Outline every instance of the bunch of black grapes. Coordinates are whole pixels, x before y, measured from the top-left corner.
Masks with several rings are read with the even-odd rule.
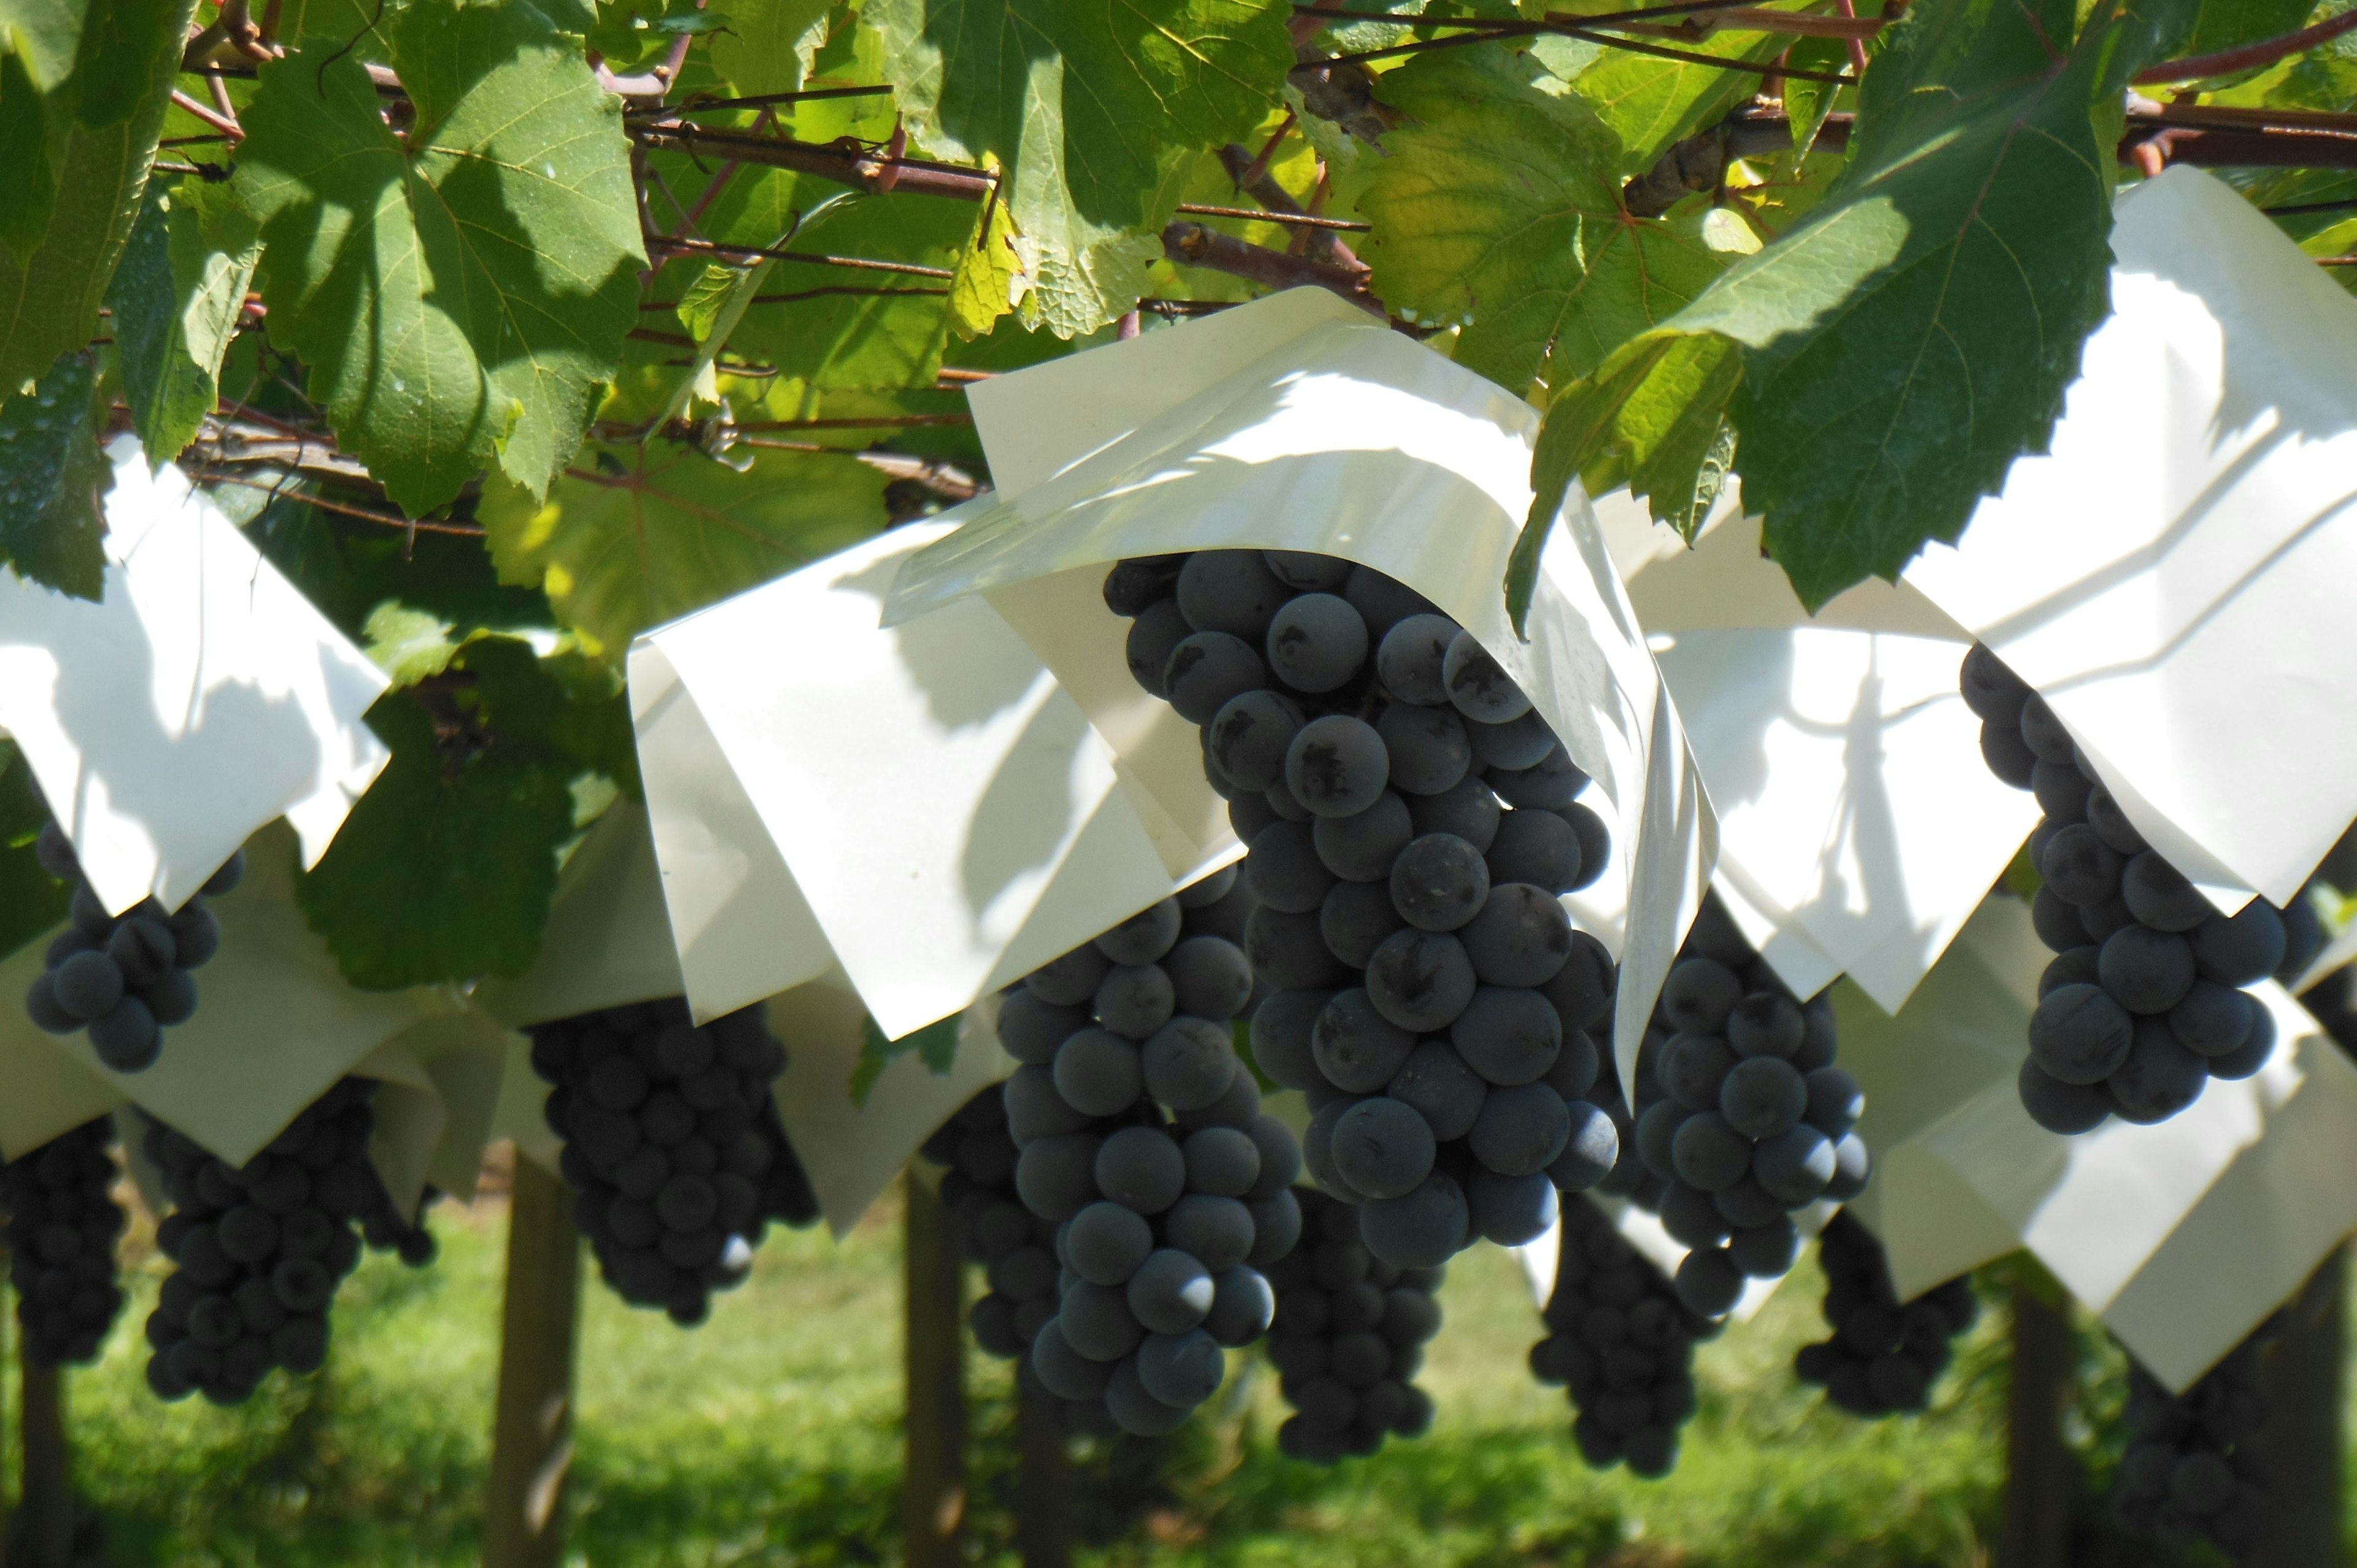
[[[1053,1257],[1030,1261],[1039,1274],[1054,1269],[1057,1310],[1028,1338],[1028,1366],[1045,1390],[1065,1403],[1068,1427],[1150,1434],[1172,1430],[1224,1381],[1226,1349],[1247,1345],[1267,1330],[1275,1296],[1261,1271],[1290,1251],[1300,1233],[1300,1210],[1289,1188],[1301,1162],[1291,1131],[1261,1110],[1258,1085],[1233,1048],[1232,1020],[1250,998],[1254,979],[1242,950],[1221,935],[1186,933],[1189,908],[1216,912],[1233,893],[1232,874],[1225,872],[1143,912],[1034,972],[1001,1004],[999,1037],[1022,1065],[1003,1090],[1008,1131],[1018,1150],[1015,1188],[1030,1214],[1055,1228]]]
[[[986,1290],[968,1312],[975,1344],[991,1357],[1018,1359],[1040,1326],[1055,1314],[1058,1268],[1054,1249],[1057,1226],[1026,1209],[1016,1192],[1015,1172],[1018,1151],[1008,1131],[1002,1084],[995,1083],[976,1093],[932,1134],[920,1149],[927,1159],[945,1168],[940,1192],[964,1256],[985,1271]]]
[[[1822,1311],[1832,1334],[1828,1339],[1803,1347],[1795,1355],[1794,1369],[1801,1380],[1824,1387],[1829,1403],[1855,1414],[1872,1417],[1924,1410],[1931,1389],[1953,1358],[1953,1341],[1971,1327],[1978,1314],[1969,1278],[1961,1276],[1944,1282],[1907,1303],[1898,1301],[1882,1244],[1846,1210],[1834,1216],[1820,1236],[1819,1259],[1827,1282]]]
[[[1603,819],[1574,799],[1588,783],[1526,696],[1477,640],[1412,590],[1373,570],[1324,556],[1277,552],[1219,551],[1120,563],[1106,577],[1105,602],[1133,621],[1126,648],[1134,677],[1202,728],[1204,769],[1250,851],[1245,872],[1255,903],[1245,943],[1266,994],[1252,1018],[1254,1058],[1272,1079],[1308,1093],[1315,1113],[1304,1153],[1321,1187],[1360,1208],[1363,1239],[1377,1256],[1400,1268],[1437,1267],[1479,1235],[1511,1244],[1531,1240],[1555,1222],[1559,1192],[1584,1190],[1611,1168],[1618,1147],[1611,1116],[1584,1098],[1598,1076],[1598,1052],[1589,1034],[1610,1018],[1615,974],[1606,949],[1572,927],[1559,897],[1601,875],[1610,845]]]
[[[117,1175],[111,1118],[101,1116],[0,1166],[0,1213],[4,1211],[25,1357],[36,1366],[53,1367],[93,1361],[125,1299],[119,1283],[115,1245],[125,1226],[125,1215],[112,1193]]]
[[[243,851],[231,856],[178,911],[167,911],[151,897],[119,916],[111,914],[84,878],[68,835],[52,821],[44,824],[36,844],[37,858],[48,874],[73,886],[70,926],[49,944],[45,970],[26,995],[27,1015],[44,1031],[61,1036],[83,1029],[102,1063],[115,1071],[135,1072],[151,1067],[161,1052],[162,1029],[192,1017],[199,993],[190,972],[209,961],[220,946],[220,926],[203,900],[232,891],[244,873]]]
[[[1639,1161],[1663,1186],[1653,1202],[1667,1233],[1691,1250],[1677,1270],[1677,1293],[1693,1311],[1716,1317],[1737,1304],[1747,1278],[1775,1279],[1792,1268],[1802,1240],[1792,1213],[1823,1197],[1845,1202],[1863,1188],[1870,1170],[1867,1146],[1854,1131],[1864,1100],[1856,1079],[1836,1066],[1834,1014],[1824,994],[1803,1004],[1746,942],[1714,895],[1706,900],[1665,983],[1648,1036],[1652,1098],[1641,1093],[1633,1138]]]
[[[1573,1434],[1585,1462],[1598,1470],[1624,1461],[1636,1475],[1652,1478],[1666,1475],[1676,1462],[1679,1430],[1697,1407],[1691,1364],[1694,1345],[1718,1333],[1718,1323],[1684,1305],[1670,1280],[1633,1248],[1596,1204],[1583,1200],[1566,1204],[1555,1286],[1542,1316],[1549,1332],[1529,1353],[1533,1373],[1543,1383],[1566,1387],[1576,1413]]]
[[[2023,1106],[2039,1124],[2061,1134],[2088,1132],[2114,1114],[2136,1124],[2163,1122],[2193,1102],[2210,1078],[2245,1079],[2266,1063],[2276,1039],[2271,1015],[2243,989],[2272,975],[2295,976],[2323,945],[2321,926],[2303,898],[2283,911],[2255,897],[2232,918],[2219,914],[2177,869],[2145,843],[2050,707],[1984,645],[1975,644],[1963,663],[1959,683],[1965,702],[1982,719],[1982,752],[1991,770],[2007,784],[2033,791],[2045,815],[2029,843],[2042,885],[2031,907],[2037,934],[2058,955],[2044,973],[2018,1085]]]
[[[683,1327],[705,1321],[712,1291],[734,1288],[748,1275],[752,1253],[772,1219],[800,1228],[818,1219],[818,1205],[778,1118],[771,1087],[787,1063],[758,1005],[694,1025],[684,998],[670,996],[533,1026],[532,1065],[552,1089],[544,1113],[563,1144],[561,1170],[576,1194],[576,1218],[610,1288],[633,1305],[662,1310]]]
[[[2174,1395],[2132,1359],[2125,1419],[2128,1442],[2110,1497],[2114,1520],[2128,1533],[2180,1548],[2204,1540],[2232,1559],[2248,1556],[2262,1543],[2269,1519],[2268,1476],[2252,1444],[2268,1418],[2268,1406],[2259,1386],[2260,1359],[2280,1325],[2271,1317],[2181,1395]]]
[[[337,1288],[363,1255],[362,1226],[393,1208],[369,1156],[375,1080],[346,1077],[301,1113],[263,1151],[240,1166],[229,1165],[178,1132],[151,1120],[144,1137],[144,1152],[159,1174],[173,1208],[158,1226],[157,1245],[178,1266],[165,1281],[145,1330],[154,1353],[146,1369],[150,1388],[167,1402],[199,1391],[216,1403],[233,1404],[249,1398],[274,1365],[300,1374],[316,1370],[324,1361],[329,1337],[328,1312]],[[396,1246],[413,1265],[430,1260],[433,1249],[400,1240],[418,1229],[413,1220],[397,1220]]]
[[[1430,1396],[1414,1383],[1426,1344],[1439,1329],[1442,1313],[1433,1295],[1445,1278],[1445,1266],[1403,1270],[1376,1258],[1361,1240],[1355,1209],[1312,1187],[1296,1188],[1303,1218],[1303,1243],[1267,1271],[1276,1293],[1275,1324],[1265,1348],[1279,1374],[1281,1394],[1295,1412],[1278,1430],[1279,1447],[1292,1457],[1323,1465],[1378,1452],[1387,1435],[1417,1436],[1428,1430],[1435,1410]]]

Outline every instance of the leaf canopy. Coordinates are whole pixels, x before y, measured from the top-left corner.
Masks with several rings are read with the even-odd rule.
[[[313,59],[317,45],[264,67],[238,163],[236,190],[261,224],[272,337],[310,366],[310,393],[327,408],[340,443],[365,459],[390,496],[414,516],[444,505],[485,467],[544,495],[576,450],[636,317],[636,270],[642,259],[619,104],[532,0],[459,5],[449,0],[414,0],[382,24],[395,70],[417,107],[406,142],[384,124],[370,77],[351,57]]]
[[[1453,358],[1519,392],[1553,354],[1553,379],[1583,377],[1621,341],[1675,315],[1723,270],[1728,259],[1704,245],[1695,215],[1672,220],[1632,218],[1620,201],[1622,144],[1588,104],[1526,53],[1494,45],[1427,54],[1383,78],[1383,98],[1406,118],[1383,139],[1390,156],[1378,160],[1360,205],[1375,225],[1374,240],[1361,251],[1385,303],[1428,323],[1464,322]]]

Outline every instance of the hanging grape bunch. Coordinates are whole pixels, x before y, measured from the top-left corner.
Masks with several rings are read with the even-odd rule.
[[[1905,1304],[1898,1302],[1882,1244],[1846,1209],[1833,1216],[1819,1238],[1819,1258],[1827,1283],[1822,1312],[1833,1337],[1801,1348],[1794,1359],[1795,1374],[1803,1381],[1824,1387],[1828,1402],[1853,1414],[1873,1417],[1924,1410],[1931,1389],[1953,1358],[1953,1342],[1976,1321],[1977,1306],[1968,1277],[1953,1278]]]
[[[1599,1054],[1588,1033],[1609,1021],[1615,974],[1607,949],[1570,925],[1558,896],[1595,881],[1609,854],[1604,820],[1574,799],[1587,782],[1526,697],[1480,643],[1412,590],[1373,570],[1320,555],[1218,551],[1119,563],[1105,580],[1106,604],[1133,620],[1126,647],[1133,676],[1202,729],[1205,770],[1249,852],[1245,874],[1256,904],[1245,942],[1266,994],[1253,1015],[1254,1052],[1265,1073],[1308,1095],[1314,1113],[1304,1153],[1320,1186],[1361,1208],[1366,1244],[1394,1267],[1436,1267],[1479,1235],[1509,1244],[1532,1240],[1555,1221],[1559,1192],[1583,1190],[1610,1170],[1618,1147],[1610,1114],[1583,1098],[1597,1079]]]
[[[2110,1499],[2114,1520],[2125,1531],[2178,1548],[2206,1541],[2230,1558],[2248,1556],[2262,1543],[2271,1511],[2266,1476],[2252,1444],[2269,1414],[2259,1383],[2260,1359],[2279,1326],[2272,1316],[2181,1395],[2174,1395],[2131,1359],[2126,1419],[2127,1441]]]
[[[1279,1374],[1281,1395],[1296,1412],[1278,1429],[1279,1445],[1289,1456],[1329,1466],[1348,1455],[1372,1455],[1389,1434],[1415,1437],[1428,1430],[1434,1414],[1433,1400],[1412,1380],[1422,1364],[1423,1347],[1439,1329],[1442,1313],[1433,1295],[1445,1278],[1445,1267],[1401,1270],[1375,1257],[1361,1241],[1355,1208],[1310,1187],[1294,1189],[1303,1216],[1303,1242],[1267,1271],[1277,1305],[1266,1352]]]
[[[1749,946],[1714,895],[1707,896],[1663,987],[1649,1033],[1652,1085],[1641,1085],[1634,1143],[1644,1169],[1663,1183],[1656,1205],[1665,1231],[1691,1251],[1677,1270],[1677,1293],[1695,1312],[1717,1317],[1737,1304],[1747,1278],[1779,1278],[1795,1262],[1802,1239],[1792,1214],[1822,1197],[1846,1202],[1864,1187],[1870,1167],[1867,1147],[1854,1130],[1864,1099],[1854,1079],[1836,1066],[1834,1014],[1824,994],[1803,1004]]]
[[[328,1312],[336,1290],[363,1255],[360,1224],[392,1207],[369,1155],[375,1080],[343,1078],[250,1161],[233,1168],[166,1124],[150,1121],[142,1144],[174,1207],[158,1226],[157,1243],[178,1267],[166,1279],[145,1330],[154,1353],[146,1369],[150,1388],[167,1402],[199,1392],[218,1404],[235,1404],[250,1397],[273,1366],[307,1374],[323,1364],[328,1341]]]
[[[2287,913],[2255,897],[2232,918],[2222,915],[2137,832],[2050,707],[1984,645],[1975,644],[1964,660],[1959,682],[1965,702],[1982,720],[1982,755],[2001,781],[2033,792],[2045,814],[2028,844],[2042,883],[2031,908],[2038,936],[2058,955],[2043,973],[2018,1086],[2023,1107],[2038,1124],[2061,1134],[2089,1131],[2114,1114],[2136,1124],[2163,1122],[2194,1101],[2210,1078],[2246,1079],[2266,1062],[2276,1042],[2272,1016],[2244,987],[2303,967],[2322,943],[2320,926],[2303,900]]]
[[[1017,1359],[1041,1325],[1055,1314],[1058,1269],[1054,1250],[1055,1226],[1024,1208],[1014,1187],[1017,1150],[1008,1132],[1001,1083],[981,1090],[935,1132],[920,1149],[927,1159],[945,1168],[940,1192],[963,1255],[985,1270],[987,1289],[968,1312],[976,1346],[998,1359]]]
[[[608,1285],[631,1305],[665,1311],[682,1327],[705,1321],[712,1291],[734,1288],[748,1276],[752,1252],[771,1219],[800,1227],[818,1219],[818,1206],[778,1120],[771,1086],[786,1066],[786,1053],[770,1033],[758,1005],[695,1026],[683,998],[670,997],[534,1025],[531,1029],[533,1068],[553,1088],[545,1105],[546,1122],[564,1143],[560,1168],[576,1195],[575,1214]]]
[[[244,874],[243,851],[233,854],[178,911],[167,911],[151,897],[118,916],[112,915],[82,875],[70,841],[54,821],[44,823],[36,843],[37,858],[48,875],[73,886],[70,927],[50,942],[45,970],[27,992],[26,1005],[30,1019],[47,1033],[64,1035],[84,1029],[102,1063],[119,1072],[135,1072],[152,1066],[160,1053],[162,1030],[192,1017],[199,995],[191,972],[207,962],[219,948],[220,929],[204,898],[231,892]]]
[[[1691,1369],[1693,1346],[1717,1334],[1718,1323],[1684,1306],[1668,1278],[1636,1251],[1593,1202],[1578,1201],[1566,1205],[1555,1286],[1542,1316],[1550,1332],[1529,1353],[1533,1373],[1542,1383],[1565,1387],[1576,1413],[1573,1434],[1585,1462],[1598,1470],[1624,1461],[1634,1474],[1651,1478],[1666,1475],[1675,1464],[1679,1429],[1697,1407]]]
[[[1291,1131],[1261,1111],[1258,1086],[1233,1049],[1232,1020],[1252,995],[1253,977],[1241,949],[1216,934],[1186,934],[1191,912],[1222,918],[1235,886],[1230,870],[1157,904],[1034,972],[1001,1003],[999,1038],[1022,1065],[1003,1090],[1008,1130],[1017,1146],[1016,1189],[1028,1210],[1056,1229],[1057,1309],[1028,1339],[1029,1364],[1044,1390],[1064,1402],[1068,1428],[1154,1434],[1172,1430],[1224,1381],[1225,1350],[1251,1343],[1266,1331],[1275,1305],[1262,1270],[1290,1251],[1300,1232],[1300,1210],[1290,1190],[1301,1159]]]
[[[111,1118],[100,1116],[0,1167],[0,1212],[4,1212],[24,1354],[31,1363],[49,1368],[93,1361],[125,1299],[119,1286],[115,1246],[125,1227],[125,1215],[112,1195],[118,1169],[110,1151],[113,1140]]]

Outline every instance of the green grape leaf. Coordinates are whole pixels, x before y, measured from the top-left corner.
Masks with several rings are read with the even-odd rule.
[[[451,0],[414,0],[379,26],[418,113],[405,143],[384,124],[371,79],[350,56],[329,59],[317,44],[266,66],[247,113],[234,189],[261,222],[265,249],[260,270],[273,341],[307,361],[311,395],[327,407],[340,443],[363,459],[394,501],[414,516],[448,502],[477,472],[494,466],[508,480],[543,495],[572,459],[633,325],[641,249],[619,102],[599,87],[576,49],[529,0],[461,5]]]
[[[388,693],[370,709],[369,721],[392,747],[392,759],[351,812],[317,865],[297,882],[297,901],[352,984],[379,990],[522,973],[535,959],[556,878],[558,847],[576,832],[572,779],[579,770],[536,746],[510,740],[500,727],[508,717],[448,672],[429,682]]]
[[[812,70],[818,51],[828,41],[832,0],[727,0],[727,27],[714,37],[707,49],[710,68],[740,96],[800,91]]]
[[[780,263],[770,268],[728,340],[736,355],[774,368],[780,380],[823,390],[884,391],[932,383],[949,332],[949,280]],[[760,177],[739,177],[713,209],[711,233],[725,243],[773,247],[781,234],[791,233],[791,250],[899,262],[948,270],[955,267],[976,214],[969,205],[923,197],[865,197],[840,203],[842,189],[818,177],[766,170]]]
[[[762,451],[744,475],[691,450],[657,443],[647,447],[594,448],[538,503],[519,486],[495,480],[486,489],[479,511],[502,581],[541,588],[592,654],[619,664],[633,635],[791,570],[883,528],[882,475],[847,454]]]
[[[960,339],[969,341],[990,333],[996,321],[1014,308],[1013,288],[1019,266],[1013,249],[1015,232],[1004,204],[994,199],[985,203],[956,266],[950,292],[950,325]]]
[[[63,354],[33,388],[0,402],[0,553],[20,576],[92,602],[102,596],[104,583],[102,495],[110,485],[108,470],[97,440],[96,378],[91,352],[84,350]]]
[[[1043,0],[1018,8],[971,0],[870,0],[864,14],[883,33],[886,70],[913,134],[933,152],[973,164],[995,156],[1006,172],[1003,191],[1026,281],[1026,318],[1067,338],[1088,331],[1130,308],[1147,285],[1146,266],[1161,253],[1155,233],[1168,214],[1157,202],[1174,150],[1215,146],[1250,133],[1276,97],[1293,60],[1285,5],[1267,0],[1142,0],[1114,8],[1081,0]]]
[[[299,891],[300,902],[354,984],[379,989],[522,972],[535,957],[562,846],[577,830],[576,783],[599,774],[635,797],[640,792],[632,734],[620,680],[567,651],[543,658],[518,638],[479,634],[429,651],[411,684],[379,700],[369,718],[393,747],[393,757]],[[440,629],[427,616],[396,608],[371,618],[373,628],[422,641]]]
[[[1856,91],[1832,83],[1801,79],[1789,79],[1784,82],[1783,96],[1793,152],[1807,155],[1841,93]],[[1844,71],[1850,63],[1847,48],[1840,39],[1803,38],[1793,40],[1787,59],[1792,66],[1829,73]]]
[[[1383,99],[1407,117],[1384,137],[1390,156],[1378,161],[1358,206],[1375,227],[1361,255],[1374,268],[1374,291],[1392,307],[1426,323],[1462,321],[1454,359],[1520,393],[1553,355],[1550,380],[1569,381],[1589,373],[1622,341],[1674,316],[1723,270],[1728,259],[1703,244],[1696,216],[1672,220],[1632,218],[1620,202],[1620,143],[1587,103],[1528,56],[1496,45],[1429,53],[1382,79]]]
[[[137,219],[194,0],[0,0],[0,154],[11,174],[0,208],[0,395],[15,392],[96,334],[98,313],[122,250]],[[70,48],[71,73],[60,75]]]
[[[220,369],[232,338],[260,252],[260,242],[234,204],[206,199],[204,187],[192,183],[169,192],[153,190],[119,264],[109,293],[119,368],[135,428],[150,461],[160,465],[179,456],[218,402]],[[207,217],[219,213],[209,236]]]
[[[1574,81],[1577,91],[1618,137],[1622,146],[1621,173],[1634,176],[1650,167],[1673,144],[1716,122],[1760,89],[1759,74],[1618,49],[1608,49]],[[1770,60],[1792,40],[1783,35],[1732,35],[1706,42],[1692,51],[1745,62]]]
[[[887,1037],[872,1017],[866,1021],[862,1049],[849,1081],[849,1095],[855,1106],[865,1108],[877,1080],[892,1063],[913,1051],[935,1077],[947,1077],[953,1070],[961,1015],[952,1015],[895,1040]]]
[[[71,902],[71,886],[50,876],[39,865],[33,846],[50,813],[37,793],[32,774],[13,740],[0,740],[0,957],[6,957],[47,932],[68,916]]]
[[[2206,55],[2297,32],[2317,7],[2312,0],[2201,0],[2183,38],[2166,39],[2161,46],[2172,56]]]
[[[1504,583],[1507,606],[1518,632],[1523,628],[1548,533],[1575,478],[1595,496],[1625,483],[1638,498],[1652,498],[1652,513],[1691,537],[1725,478],[1724,411],[1743,371],[1735,343],[1714,334],[1663,329],[1641,335],[1617,349],[1595,373],[1555,392],[1541,427],[1533,463],[1534,502],[1512,555]]]
[[[1998,489],[2018,456],[2044,449],[2087,336],[2107,313],[2114,156],[2126,81],[2191,0],[2159,0],[2146,13],[2121,0],[2098,5],[2067,53],[2053,42],[2072,33],[2072,0],[1962,0],[1917,11],[1893,29],[1865,83],[1850,164],[1823,205],[1785,240],[1733,269],[1684,317],[1746,344],[1744,378],[1731,403],[1746,505],[1765,516],[1764,542],[1811,609],[1869,575],[1894,577],[1927,540],[1954,541],[1982,497]]]

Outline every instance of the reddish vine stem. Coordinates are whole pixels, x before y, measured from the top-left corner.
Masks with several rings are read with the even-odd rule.
[[[2134,84],[2144,85],[2190,81],[2243,71],[2264,66],[2357,29],[2357,11],[2351,11],[2296,32],[2232,49],[2161,62],[2136,72],[2130,80]]]

